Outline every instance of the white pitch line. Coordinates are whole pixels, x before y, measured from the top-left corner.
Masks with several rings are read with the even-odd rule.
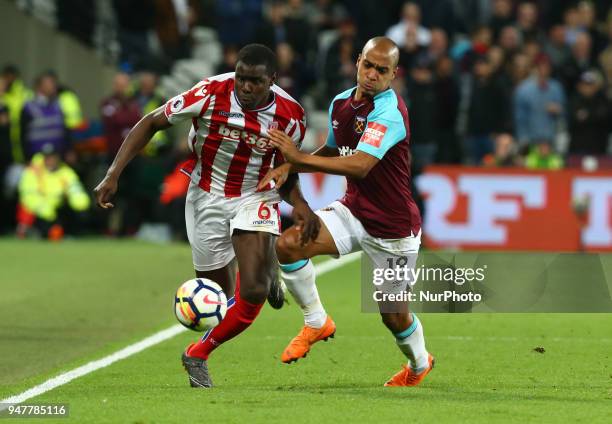
[[[0,412],[8,408],[10,404],[14,404],[21,403],[68,383],[73,380],[110,365],[116,362],[129,357],[157,344],[172,338],[177,335],[188,330],[181,325],[177,324],[156,333],[138,342],[98,360],[92,361],[82,366],[54,377],[41,384],[27,390],[17,395],[1,400],[0,401]],[[336,260],[333,259],[325,261],[315,266],[316,271],[319,276],[340,267],[359,258],[359,252],[344,256]]]

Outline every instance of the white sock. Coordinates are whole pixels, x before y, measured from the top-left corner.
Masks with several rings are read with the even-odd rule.
[[[413,322],[411,326],[403,332],[395,334],[397,344],[400,349],[409,360],[409,366],[418,373],[424,371],[429,365],[428,357],[429,355],[426,349],[422,325],[414,313],[412,314]]]
[[[315,282],[315,270],[311,260],[307,259],[290,264],[280,264],[282,278],[291,294],[302,310],[304,317],[305,324],[310,327],[316,328],[320,328],[324,325],[327,318],[327,314],[321,303]]]

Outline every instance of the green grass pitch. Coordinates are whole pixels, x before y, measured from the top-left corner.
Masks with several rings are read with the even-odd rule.
[[[71,417],[43,422],[117,423],[376,422],[585,422],[610,422],[612,415],[612,314],[420,314],[429,350],[436,356],[436,367],[420,387],[401,389],[382,388],[384,381],[398,370],[405,360],[377,315],[360,313],[358,261],[323,275],[318,282],[322,299],[339,327],[334,341],[317,344],[306,359],[288,366],[278,360],[282,349],[301,327],[301,316],[295,304],[277,312],[266,306],[253,326],[237,338],[219,348],[208,362],[216,388],[209,390],[190,389],[179,358],[185,346],[199,336],[190,331],[28,401],[32,403],[69,403]],[[181,282],[192,277],[190,250],[184,245],[161,246],[143,243],[94,240],[53,244],[0,239],[0,399],[15,395],[56,375],[102,357],[176,323],[172,313],[172,293]],[[533,351],[543,346],[545,353]]]

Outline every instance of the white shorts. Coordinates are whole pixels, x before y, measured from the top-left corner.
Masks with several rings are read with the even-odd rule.
[[[203,190],[196,184],[190,183],[186,198],[185,215],[187,234],[192,250],[194,269],[200,271],[208,271],[218,269],[227,265],[235,256],[231,237],[235,229],[264,232],[280,235],[280,220],[279,205],[280,199],[277,191],[270,191],[250,194],[242,197],[228,198],[209,193]]]
[[[348,208],[339,201],[335,201],[327,207],[321,209],[316,212],[328,229],[334,241],[340,255],[344,255],[361,250],[365,253],[374,268],[378,269],[397,268],[398,266],[411,268],[415,267],[421,240],[421,231],[417,235],[395,239],[386,239],[374,237],[369,235],[359,220],[352,214]],[[406,278],[389,280],[379,285],[377,289],[387,293],[396,293],[407,290],[408,286],[413,284],[412,273],[407,273]]]

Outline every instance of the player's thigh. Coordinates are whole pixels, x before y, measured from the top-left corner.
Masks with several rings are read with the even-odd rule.
[[[269,291],[270,286],[272,282],[276,277],[278,270],[278,265],[274,247],[277,236],[269,232],[255,231],[250,231],[239,229],[235,229],[232,236],[233,245],[240,271],[240,297],[251,303],[259,304],[264,302]]]
[[[404,315],[408,313],[407,293],[415,282],[415,272],[420,244],[420,236],[389,240],[367,237],[360,242],[367,259],[370,263],[372,270],[371,280],[376,290],[382,293],[376,297],[382,300],[377,302],[381,313],[398,313]],[[364,280],[364,284],[370,283]]]
[[[277,269],[277,262],[273,244],[280,233],[280,214],[278,206],[279,201],[277,196],[272,193],[265,192],[252,194],[240,199],[236,206],[235,215],[230,221],[230,230],[232,237],[233,248],[236,254],[241,275],[241,297],[257,299],[266,294]]]
[[[319,218],[320,224],[320,230],[315,240],[309,240],[307,244],[302,245],[301,231],[294,226],[292,226],[281,234],[276,243],[276,250],[280,263],[291,263],[302,259],[306,259],[321,255],[333,255],[337,256],[339,253],[333,237],[324,221]]]
[[[235,257],[230,235],[230,221],[232,205],[223,199],[205,192],[193,184],[189,189],[187,196],[185,210],[186,229],[191,247],[194,269],[201,272],[212,272],[226,267]]]

